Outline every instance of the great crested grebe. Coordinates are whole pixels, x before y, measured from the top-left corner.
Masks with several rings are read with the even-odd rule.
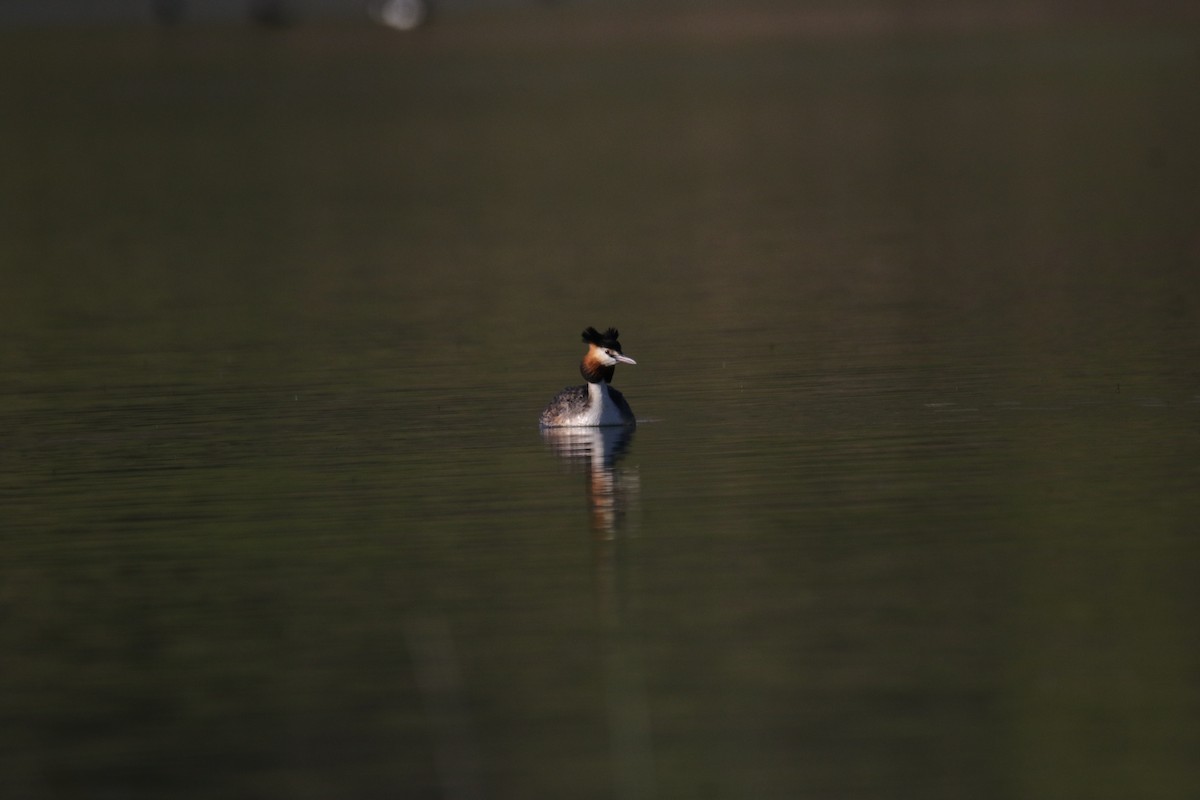
[[[587,381],[587,385],[567,387],[554,397],[541,414],[539,422],[542,427],[559,427],[634,426],[636,422],[633,412],[620,391],[609,386],[618,363],[636,364],[635,360],[623,354],[616,328],[610,328],[602,334],[591,326],[582,332],[582,340],[589,345],[580,365],[580,372]]]

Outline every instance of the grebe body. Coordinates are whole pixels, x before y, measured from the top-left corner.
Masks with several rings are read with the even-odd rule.
[[[633,359],[623,355],[616,328],[610,328],[602,334],[590,326],[582,334],[583,341],[589,345],[580,365],[581,374],[588,382],[584,385],[567,387],[554,397],[542,413],[539,420],[541,427],[571,427],[632,426],[636,424],[634,414],[621,392],[609,385],[618,363],[637,364]]]

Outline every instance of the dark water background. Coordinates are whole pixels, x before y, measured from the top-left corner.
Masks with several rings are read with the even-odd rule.
[[[1200,39],[1186,27],[819,34],[768,25],[719,32],[657,21],[650,30],[592,11],[512,12],[432,29],[410,39],[347,24],[268,34],[231,28],[7,32],[0,44],[0,765],[5,797],[528,797],[1185,798],[1200,784],[1199,520],[1200,516]],[[631,438],[542,439],[535,418],[552,393],[575,380],[583,326],[618,326],[637,367],[620,367],[616,380],[643,422]]]

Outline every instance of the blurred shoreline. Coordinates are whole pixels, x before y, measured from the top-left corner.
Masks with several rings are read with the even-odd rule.
[[[546,27],[571,22],[574,35],[584,38],[654,39],[663,37],[711,40],[759,39],[903,33],[950,33],[1021,31],[1085,27],[1153,26],[1200,23],[1200,4],[1170,0],[1151,2],[1002,2],[974,0],[949,4],[928,0],[862,0],[858,2],[759,0],[755,2],[629,2],[625,0],[424,0],[445,23],[506,27],[515,24],[528,28],[529,36],[543,36]],[[98,4],[80,0],[14,0],[0,5],[0,30],[56,27],[132,25],[252,24],[292,26],[351,21],[367,22],[384,0],[128,0]]]

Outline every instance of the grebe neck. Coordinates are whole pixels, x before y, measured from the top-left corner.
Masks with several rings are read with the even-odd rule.
[[[615,365],[605,366],[596,359],[585,358],[580,362],[580,372],[589,385],[600,383],[610,383],[615,373]]]

